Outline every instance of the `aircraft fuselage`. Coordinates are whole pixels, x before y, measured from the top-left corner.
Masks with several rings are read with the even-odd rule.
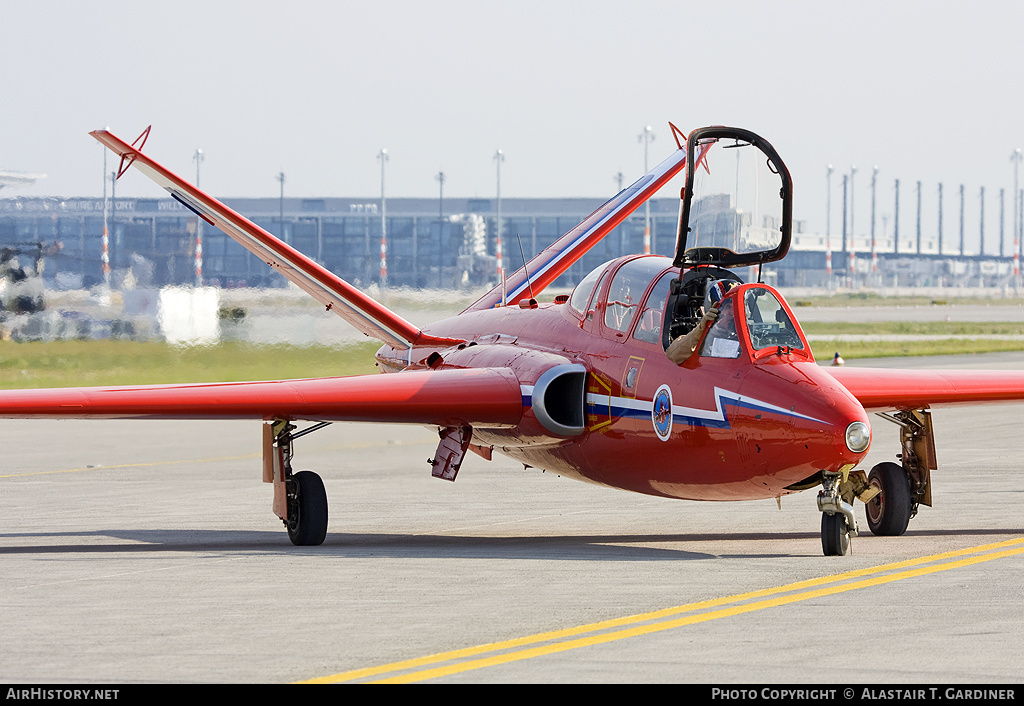
[[[653,495],[698,500],[736,500],[774,497],[795,491],[788,488],[823,471],[838,471],[857,463],[864,455],[848,449],[845,432],[853,421],[869,422],[859,402],[813,361],[808,349],[795,352],[785,346],[752,352],[749,334],[742,337],[737,357],[694,356],[682,366],[668,360],[660,340],[642,340],[639,319],[621,331],[605,323],[611,320],[607,281],[598,285],[585,314],[567,302],[538,305],[534,308],[504,307],[465,313],[427,328],[431,335],[465,339],[467,344],[444,350],[413,350],[413,364],[407,368],[505,367],[514,371],[524,392],[524,415],[516,428],[473,430],[473,443],[490,447],[528,465],[599,484]],[[585,369],[585,383],[581,386],[583,423],[571,432],[554,435],[539,417],[534,388],[542,374],[558,365]],[[385,346],[377,355],[384,371],[398,371],[406,354]],[[606,265],[612,281],[615,269],[636,258],[624,258]],[[656,276],[645,292],[653,300]],[[561,396],[578,394],[568,387]]]

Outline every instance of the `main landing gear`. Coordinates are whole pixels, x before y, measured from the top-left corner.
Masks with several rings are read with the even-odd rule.
[[[870,485],[879,491],[874,497],[866,502],[865,506],[868,525],[873,534],[881,536],[899,536],[905,532],[911,519],[916,513],[917,507],[912,498],[910,488],[910,477],[899,464],[889,462],[879,464],[873,467],[868,477]]]
[[[819,492],[817,503],[822,512],[821,533],[824,555],[847,555],[850,550],[850,538],[858,534],[852,506],[854,498],[860,498],[865,504],[867,524],[872,533],[878,536],[898,536],[903,534],[921,505],[931,506],[930,471],[937,468],[930,413],[926,410],[903,410],[892,414],[879,415],[900,426],[902,453],[897,456],[902,463],[885,462],[875,465],[866,476],[863,471],[844,469],[839,472],[821,472],[823,490]]]
[[[294,425],[286,421],[280,420],[264,425],[263,440],[264,482],[274,483],[273,510],[286,526],[290,540],[297,546],[313,546],[322,544],[326,536],[328,524],[328,500],[323,482],[319,475],[311,471],[292,472],[291,463],[293,452],[293,442],[300,437],[327,426],[330,422],[322,422],[296,433]]]

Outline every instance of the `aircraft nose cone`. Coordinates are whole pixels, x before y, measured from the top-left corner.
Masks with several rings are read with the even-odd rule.
[[[817,470],[838,471],[843,467],[860,463],[867,453],[872,440],[872,431],[868,415],[858,401],[843,388],[837,385],[832,378],[823,376],[814,395],[806,395],[807,415],[814,418],[817,422],[807,425],[807,432],[814,440],[807,446]]]
[[[846,399],[833,399],[836,405],[829,421],[830,428],[828,434],[831,438],[833,453],[833,459],[822,459],[822,470],[837,471],[844,466],[861,462],[870,447],[872,439],[872,429],[867,415],[854,399],[851,404]]]

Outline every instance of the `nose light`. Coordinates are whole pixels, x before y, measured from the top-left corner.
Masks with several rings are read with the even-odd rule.
[[[845,441],[849,450],[855,453],[860,453],[866,451],[870,444],[871,438],[871,434],[869,426],[865,423],[861,421],[855,421],[848,426],[845,435]]]

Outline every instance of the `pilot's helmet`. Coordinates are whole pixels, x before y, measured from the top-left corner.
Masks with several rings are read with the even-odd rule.
[[[721,300],[730,290],[739,285],[737,282],[729,280],[717,280],[709,287],[708,296],[711,305],[717,305]]]

